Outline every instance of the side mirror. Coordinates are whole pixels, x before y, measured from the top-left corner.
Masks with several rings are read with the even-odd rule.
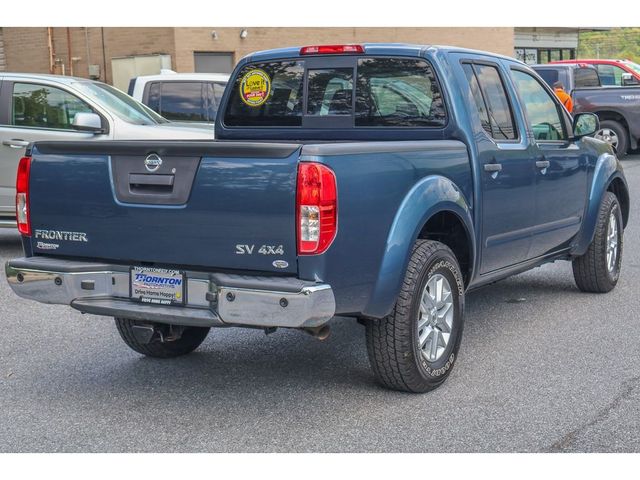
[[[623,73],[621,77],[623,87],[624,86],[637,85],[640,83],[635,76],[634,76],[630,73]]]
[[[587,136],[592,135],[598,131],[600,127],[599,124],[599,119],[597,115],[593,113],[580,113],[575,116],[573,122],[573,130],[575,138],[579,138]]]
[[[96,133],[102,133],[104,130],[102,126],[102,120],[100,116],[95,113],[81,112],[75,114],[72,124],[73,129],[81,131],[91,132]]]

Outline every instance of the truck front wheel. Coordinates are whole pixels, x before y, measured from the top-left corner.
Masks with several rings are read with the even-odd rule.
[[[594,137],[604,141],[612,145],[616,150],[618,157],[624,157],[627,153],[629,143],[628,134],[626,128],[619,122],[612,120],[605,120],[600,123],[600,129],[595,133]]]
[[[604,293],[611,291],[616,285],[619,278],[622,259],[623,239],[623,223],[620,205],[616,196],[608,190],[604,195],[599,211],[594,237],[586,253],[573,259],[573,272],[575,281],[579,289],[585,292]]]
[[[161,324],[150,322],[138,321],[122,318],[115,318],[116,325],[121,337],[128,346],[135,351],[144,355],[157,358],[171,358],[187,354],[195,350],[205,339],[210,329],[203,327],[189,327]]]
[[[385,387],[396,390],[421,393],[434,389],[444,382],[450,373],[457,358],[463,329],[464,287],[458,263],[452,251],[445,245],[437,241],[419,240],[415,244],[402,286],[392,313],[383,319],[365,321],[367,347],[370,363],[379,382]]]

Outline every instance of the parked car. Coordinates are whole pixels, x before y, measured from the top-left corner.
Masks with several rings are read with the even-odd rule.
[[[640,136],[640,87],[636,86],[628,87],[614,87],[602,86],[599,75],[596,69],[589,65],[571,64],[546,64],[533,66],[534,70],[551,86],[556,81],[561,81],[573,100],[573,113],[590,112],[596,113],[600,120],[600,127],[595,136],[611,144],[621,156],[625,155],[629,150],[638,148],[638,140]]]
[[[29,143],[41,140],[92,140],[119,139],[123,140],[144,139],[185,139],[208,140],[213,139],[213,133],[207,129],[193,126],[186,127],[173,124],[117,89],[103,83],[80,78],[50,75],[0,73],[0,227],[16,227],[15,212],[15,177],[18,163]]]
[[[579,60],[565,60],[550,62],[552,64],[570,64],[593,65],[598,71],[603,86],[631,86],[640,84],[640,65],[629,60],[593,59],[581,59]]]
[[[132,97],[148,106],[153,110],[171,121],[184,122],[214,123],[222,95],[229,78],[229,74],[187,73],[178,73],[170,71],[165,71],[159,75],[140,76],[132,79],[129,85],[128,92]]]
[[[581,291],[606,293],[615,287],[620,274],[624,230],[629,218],[629,196],[623,170],[610,145],[590,137],[598,128],[597,116],[587,112],[571,118],[546,83],[527,65],[504,56],[457,48],[399,44],[370,44],[289,48],[255,53],[239,62],[221,102],[214,142],[37,142],[21,161],[17,184],[24,256],[6,264],[8,282],[17,295],[42,302],[65,304],[81,312],[114,317],[124,343],[141,354],[166,358],[189,353],[198,347],[212,327],[296,328],[326,339],[332,316],[353,317],[365,326],[369,360],[380,384],[393,389],[422,393],[441,385],[459,359],[465,292],[554,260],[572,260],[574,278]]]

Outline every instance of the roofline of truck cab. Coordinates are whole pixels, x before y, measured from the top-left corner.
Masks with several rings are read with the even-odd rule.
[[[364,56],[374,56],[378,55],[383,56],[391,55],[398,56],[424,57],[427,52],[434,55],[438,53],[465,53],[483,55],[524,65],[526,64],[514,58],[499,54],[453,46],[400,43],[361,43],[364,49],[364,53],[355,55]],[[293,58],[305,58],[300,55],[300,51],[303,46],[291,47],[259,51],[248,54],[239,61],[236,69],[243,64],[260,61],[270,61]]]

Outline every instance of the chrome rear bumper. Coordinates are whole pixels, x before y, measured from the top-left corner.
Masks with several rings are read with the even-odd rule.
[[[4,217],[0,216],[0,228],[10,228],[17,229],[17,222],[15,218],[16,217]]]
[[[80,262],[44,257],[31,257],[11,260],[5,264],[6,275],[10,286],[17,295],[44,303],[68,305],[84,313],[112,316],[180,325],[201,326],[240,326],[306,328],[318,327],[328,322],[335,315],[335,299],[330,286],[288,277],[265,277],[186,271],[187,285],[187,303],[183,306],[167,306],[143,304],[129,298],[129,266],[89,262]]]

